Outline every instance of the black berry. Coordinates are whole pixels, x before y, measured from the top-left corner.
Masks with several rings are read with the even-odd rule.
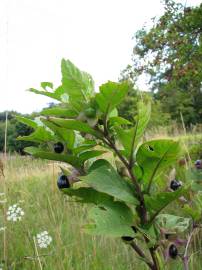
[[[99,125],[103,125],[104,123],[102,119],[98,119],[98,123]]]
[[[87,108],[84,112],[85,116],[89,118],[95,118],[96,116],[96,110],[94,108],[91,107]]]
[[[64,145],[60,142],[58,142],[54,144],[54,149],[55,153],[62,153],[64,150]]]
[[[57,184],[58,188],[60,189],[69,188],[70,186],[70,184],[67,176],[65,175],[61,175],[58,177]]]
[[[197,160],[196,159],[195,164],[196,169],[202,169],[202,161],[201,160]]]
[[[171,244],[169,248],[169,256],[173,259],[175,259],[176,258],[178,254],[178,250],[176,246],[173,244]]]
[[[170,184],[170,188],[174,191],[176,191],[180,186],[181,188],[181,183],[180,182],[176,180],[172,180]]]
[[[122,240],[123,240],[127,242],[129,242],[133,240],[135,238],[127,236],[122,236]]]

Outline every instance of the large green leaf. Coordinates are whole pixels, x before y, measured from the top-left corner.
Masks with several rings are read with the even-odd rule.
[[[88,134],[94,135],[96,137],[101,137],[100,133],[95,130],[92,128],[87,124],[81,121],[77,120],[68,119],[54,118],[49,118],[49,122],[50,121],[61,127],[68,129],[76,130],[82,132],[84,132]]]
[[[100,109],[103,113],[108,114],[118,105],[119,105],[124,98],[128,91],[129,87],[128,83],[125,82],[119,83],[109,81],[109,82],[106,83],[100,86],[100,92],[97,94],[96,95],[95,99],[98,104]]]
[[[42,110],[41,114],[45,116],[55,116],[60,117],[73,118],[77,116],[77,114],[73,109],[69,108],[67,108],[57,107],[59,106],[45,109]]]
[[[154,214],[158,213],[165,208],[165,207],[178,198],[184,195],[188,192],[189,188],[188,185],[187,187],[182,187],[177,190],[178,191],[170,192],[160,192],[156,194],[149,195],[145,195],[144,197],[147,210],[152,214]]]
[[[135,127],[134,127],[130,129],[123,129],[120,127],[116,127],[117,135],[125,150],[125,154],[127,157],[132,159],[133,157],[134,148],[136,147],[142,137],[142,136],[149,121],[151,112],[151,107],[150,103],[146,104],[142,103],[144,102],[139,102],[138,105],[138,114],[136,117],[136,122]]]
[[[39,158],[51,160],[59,161],[67,163],[75,167],[79,167],[81,164],[80,160],[76,157],[71,155],[57,154],[58,153],[47,152],[42,149],[35,147],[27,147],[23,150],[28,153],[37,158]]]
[[[90,186],[100,192],[102,192],[112,196],[119,200],[136,205],[139,203],[135,197],[135,194],[130,184],[120,177],[119,175],[111,165],[111,164],[106,161],[104,165],[99,166],[95,169],[91,171],[88,175],[79,178],[82,180]],[[100,164],[99,160],[95,162]]]
[[[181,233],[185,231],[189,228],[191,220],[190,218],[186,218],[173,215],[166,214],[162,214],[158,216],[155,221],[156,225],[165,233],[171,233],[169,234],[177,233],[175,234]]]
[[[37,124],[34,120],[24,117],[20,116],[15,116],[18,121],[31,127],[35,129],[36,129],[38,125]]]
[[[54,141],[55,139],[53,134],[48,130],[44,127],[42,126],[38,126],[40,127],[37,127],[35,131],[29,135],[27,136],[20,136],[16,139],[18,140],[29,141],[38,142],[38,143]]]
[[[144,181],[144,184],[148,184],[149,188],[150,187],[153,180],[156,177],[166,168],[176,162],[177,160],[181,154],[181,148],[179,142],[178,142],[171,140],[164,140],[160,139],[162,140],[156,140],[148,141],[140,146],[137,152],[136,159],[138,165],[142,168],[143,174],[142,180]]]
[[[64,193],[71,197],[75,198],[77,202],[84,203],[91,203],[97,205],[107,201],[113,201],[113,197],[110,196],[104,193],[99,192],[89,187],[80,187],[78,188],[68,188],[63,190]]]
[[[133,215],[132,212],[129,207],[127,207],[124,203],[120,202],[113,202],[109,201],[101,204],[91,209],[89,213],[89,218],[95,222],[86,226],[85,225],[85,230],[87,233],[99,235],[103,235],[115,237],[129,236],[133,237],[136,235],[131,227],[134,223]]]
[[[94,83],[92,77],[87,73],[79,70],[71,61],[63,59],[61,63],[62,79],[62,84],[65,92],[68,94],[70,103],[77,111],[81,111],[84,107],[85,103],[88,103],[94,92]]]
[[[66,128],[59,127],[53,123],[43,118],[41,118],[41,121],[49,128],[53,131],[58,138],[59,139],[63,141],[64,143],[69,149],[73,149],[75,140],[75,136],[74,131],[66,129]]]

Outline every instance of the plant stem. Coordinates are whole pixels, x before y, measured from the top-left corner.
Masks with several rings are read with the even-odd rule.
[[[149,261],[146,256],[143,252],[137,245],[134,241],[130,244],[131,246],[140,257],[144,259],[145,263],[149,266],[149,268],[153,270],[153,269],[155,270],[153,267],[153,266],[152,262]]]
[[[142,193],[140,185],[139,185],[135,176],[133,173],[130,162],[128,162],[125,158],[120,152],[117,148],[113,141],[111,139],[108,132],[107,123],[106,119],[104,119],[104,130],[103,132],[100,128],[99,131],[104,137],[103,142],[107,144],[110,148],[114,150],[114,151],[125,166],[128,172],[135,187],[137,195],[137,197],[140,203],[139,209],[138,213],[141,219],[141,223],[144,224],[146,224],[147,220],[147,211],[145,205],[143,193]]]
[[[189,246],[191,242],[192,237],[194,233],[195,228],[194,227],[188,238],[187,243],[186,245],[184,254],[182,258],[183,263],[184,267],[184,270],[189,270],[189,265],[188,250]]]

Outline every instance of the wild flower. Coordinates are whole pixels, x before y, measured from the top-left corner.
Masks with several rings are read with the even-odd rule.
[[[38,246],[41,248],[47,248],[50,244],[52,242],[52,238],[48,233],[47,231],[44,231],[36,235]]]
[[[13,204],[15,205],[9,206],[7,213],[7,220],[10,221],[17,222],[15,221],[19,221],[23,218],[21,217],[24,216],[24,212],[21,207],[18,206],[18,204]]]
[[[6,227],[0,227],[0,232],[3,231],[5,231]],[[0,269],[1,270],[1,267]]]

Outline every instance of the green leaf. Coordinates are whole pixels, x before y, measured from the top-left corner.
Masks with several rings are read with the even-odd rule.
[[[54,141],[55,139],[53,134],[44,127],[42,126],[38,126],[40,127],[37,127],[35,131],[29,135],[27,136],[20,136],[16,139],[18,140],[29,141],[38,142],[38,143]]]
[[[173,215],[166,214],[162,214],[158,216],[155,221],[156,225],[165,233],[175,234],[181,233],[185,231],[189,228],[191,220],[190,218],[186,218]]]
[[[26,124],[26,125],[31,127],[35,129],[35,127],[36,129],[38,125],[37,124],[35,121],[28,118],[23,117],[19,116],[15,116],[18,121],[24,124]]]
[[[45,91],[48,86],[50,88],[53,89],[53,83],[49,82],[41,82],[41,86]]]
[[[78,154],[86,150],[88,150],[96,146],[97,144],[95,140],[87,140],[83,142],[80,144],[80,145],[73,149],[73,153],[76,154]]]
[[[177,161],[181,154],[181,148],[179,142],[178,142],[171,140],[151,140],[153,141],[148,141],[140,146],[137,152],[136,156],[136,160],[139,166],[142,168],[143,172],[143,176],[142,181],[143,179],[144,184],[148,184],[148,190],[149,190],[152,182],[155,177],[158,177],[163,170]]]
[[[65,91],[68,95],[70,104],[78,111],[81,111],[84,107],[85,103],[88,103],[93,95],[94,91],[94,83],[92,77],[87,73],[79,70],[71,61],[63,59],[61,63],[62,79],[62,84]]]
[[[135,127],[134,127],[130,129],[123,129],[120,127],[116,127],[118,138],[123,146],[125,150],[125,153],[126,157],[131,159],[132,160],[135,147],[137,146],[139,142],[142,137],[146,127],[149,121],[151,112],[151,107],[150,103],[146,104],[142,103],[144,102],[139,102],[138,105],[138,114],[136,118],[136,122]]]
[[[77,202],[84,203],[89,203],[93,204],[98,205],[106,201],[112,201],[113,199],[112,197],[104,193],[99,192],[89,187],[80,187],[78,188],[68,188],[63,190],[63,192],[67,195],[72,197],[75,198]]]
[[[115,117],[110,117],[109,121],[109,125],[115,126],[116,125],[120,126],[121,125],[131,125],[133,124],[129,121],[121,117],[117,117],[119,116]]]
[[[77,114],[74,110],[69,108],[67,108],[57,107],[59,106],[45,109],[42,110],[41,114],[45,116],[55,116],[60,117],[73,118],[77,116]]]
[[[59,127],[51,122],[43,118],[41,118],[41,121],[49,128],[53,131],[58,138],[58,139],[62,140],[69,149],[73,149],[75,140],[75,136],[74,131],[66,129],[66,128]],[[56,138],[55,139],[56,141]]]
[[[134,223],[132,211],[124,203],[120,202],[113,202],[109,201],[101,204],[91,209],[89,213],[89,218],[94,221],[94,223],[89,225],[85,226],[85,231],[90,234],[103,235],[115,237],[129,236],[133,237],[136,235],[131,227]]]
[[[87,133],[99,138],[101,137],[100,133],[95,130],[92,128],[88,126],[89,125],[81,121],[77,120],[68,119],[54,118],[49,118],[49,122],[50,121],[61,127],[73,130],[77,130],[78,131]]]
[[[71,155],[57,154],[58,153],[47,152],[42,149],[35,147],[27,147],[23,150],[28,153],[37,158],[39,158],[51,160],[59,161],[67,163],[75,167],[79,167],[81,164],[80,160],[76,157]]]
[[[119,175],[111,165],[111,164],[106,161],[106,165],[99,166],[97,169],[91,170],[91,172],[87,175],[79,178],[82,180],[97,191],[105,193],[114,197],[119,200],[129,203],[137,205],[138,203],[137,199],[135,198],[135,194],[132,189],[129,183],[122,179]],[[96,163],[98,161],[95,161],[95,165]],[[100,165],[100,160],[99,163]]]
[[[107,115],[118,105],[120,104],[126,95],[128,91],[129,87],[128,83],[125,82],[119,83],[109,81],[109,82],[106,83],[100,86],[100,91],[96,96],[95,98],[97,103],[98,104],[101,111]]]
[[[81,161],[84,162],[89,159],[97,157],[105,153],[106,153],[106,151],[98,150],[91,150],[83,152],[78,156]]]
[[[63,95],[65,94],[64,90],[62,86],[60,86],[56,89],[54,90],[56,91],[50,92],[46,90],[38,90],[34,88],[27,89],[29,90],[29,91],[34,93],[37,94],[46,96],[60,101],[64,102]],[[67,101],[68,103],[68,100]]]
[[[146,207],[148,211],[152,214],[157,214],[161,211],[168,205],[175,200],[184,195],[188,192],[189,188],[189,186],[185,187],[180,187],[177,191],[171,192],[162,192],[155,194],[150,195],[146,195],[144,196],[145,202]]]
[[[199,191],[193,198],[191,204],[185,204],[182,209],[185,214],[189,216],[195,221],[199,221],[201,219],[202,213],[202,191]],[[192,188],[192,185],[191,186]]]

